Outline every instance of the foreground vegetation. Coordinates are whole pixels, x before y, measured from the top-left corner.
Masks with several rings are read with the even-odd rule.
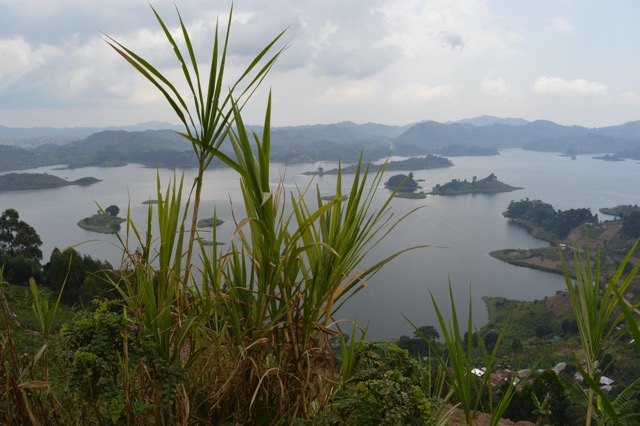
[[[608,396],[598,386],[605,354],[613,355],[632,332],[636,343],[627,350],[636,356],[640,351],[640,334],[632,310],[622,298],[640,266],[627,267],[635,245],[611,278],[602,282],[597,269],[594,276],[589,256],[574,252],[576,288],[567,276],[567,287],[580,338],[579,348],[573,355],[584,386],[569,385],[551,396],[552,375],[524,376],[520,387],[511,373],[494,384],[500,349],[509,332],[504,320],[492,336],[477,333],[475,353],[471,307],[466,325],[458,322],[455,300],[450,299],[452,319],[444,318],[438,301],[432,299],[444,341],[439,345],[429,328],[416,327],[415,339],[425,343],[418,348],[419,359],[392,343],[363,341],[366,330],[335,320],[342,305],[364,287],[366,280],[401,252],[366,266],[365,257],[399,222],[388,211],[393,193],[378,211],[371,206],[376,188],[381,184],[382,170],[372,175],[363,164],[358,164],[346,201],[339,172],[333,200],[324,202],[318,189],[298,188],[291,192],[270,185],[270,101],[267,105],[262,136],[248,133],[240,110],[282,51],[271,52],[280,35],[260,52],[226,94],[222,95],[228,32],[220,42],[216,33],[210,70],[200,73],[187,30],[179,20],[184,47],[179,46],[161,18],[157,19],[183,70],[192,103],[190,107],[171,82],[145,60],[111,38],[109,44],[162,92],[185,127],[181,135],[191,143],[199,168],[187,201],[182,199],[185,182],[177,176],[164,186],[158,181],[157,205],[150,205],[146,232],[128,219],[126,231],[120,233],[124,264],[116,270],[92,262],[64,249],[45,270],[51,288],[59,291],[47,294],[30,279],[29,294],[5,283],[4,271],[0,269],[0,305],[2,334],[0,338],[0,421],[10,424],[353,424],[424,425],[445,424],[451,413],[443,403],[458,404],[468,424],[473,424],[479,411],[488,413],[493,425],[518,401],[534,400],[532,413],[541,421],[552,420],[556,402],[568,397],[583,409],[577,418],[584,422],[633,424],[638,406],[634,382],[615,396]],[[203,174],[215,156],[238,173],[245,211],[234,213],[235,237],[226,248],[203,246],[197,226]],[[12,258],[22,256],[34,262],[43,256],[16,243],[16,235],[34,237],[13,211],[1,217],[8,231],[0,233],[2,254]],[[89,291],[92,280],[101,292],[92,306],[72,311],[63,306],[65,293],[84,286]],[[232,157],[219,150],[225,139],[232,145]],[[473,370],[477,355],[485,370]],[[197,255],[203,266],[197,269],[191,260]]]

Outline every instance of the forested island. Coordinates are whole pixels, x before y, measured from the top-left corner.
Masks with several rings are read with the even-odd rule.
[[[215,224],[216,227],[224,223],[224,221],[220,219],[211,217],[212,218],[207,218],[198,220],[197,225],[198,228],[213,228]]]
[[[72,185],[80,185],[87,186],[101,181],[93,177],[86,177],[73,181],[68,181],[62,178],[46,173],[9,173],[0,176],[0,191],[11,191],[35,189],[45,189],[54,188]]]
[[[84,218],[77,223],[79,227],[92,232],[107,234],[113,234],[120,230],[120,224],[127,220],[118,216],[120,211],[119,207],[115,205],[111,205],[103,211],[99,210],[97,213],[90,217]]]
[[[518,190],[523,188],[511,186],[499,181],[495,175],[492,173],[484,179],[478,179],[475,175],[471,181],[454,179],[447,183],[443,184],[437,184],[429,194],[436,195],[458,195],[472,193],[493,193],[508,192]]]
[[[391,161],[386,163],[385,171],[410,170],[423,170],[435,168],[451,167],[454,164],[448,158],[437,155],[430,154],[423,157],[412,157],[405,160]],[[305,175],[334,175],[338,174],[338,168],[325,171],[322,167],[315,171],[309,171],[302,173]],[[358,168],[357,164],[346,166],[341,168],[342,174],[355,174]],[[381,169],[382,165],[374,164],[370,164],[369,169],[370,172],[375,172]]]

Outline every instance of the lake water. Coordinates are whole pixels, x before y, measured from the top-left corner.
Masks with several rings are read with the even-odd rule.
[[[432,196],[422,200],[394,199],[393,210],[397,216],[419,206],[419,210],[402,223],[384,243],[372,251],[370,258],[372,262],[406,247],[426,244],[438,247],[415,250],[400,256],[369,281],[367,290],[353,297],[340,313],[339,318],[356,319],[361,325],[370,322],[368,336],[373,339],[390,338],[412,333],[404,315],[418,325],[435,325],[437,321],[430,299],[430,292],[444,309],[448,303],[448,286],[450,282],[460,311],[467,312],[470,291],[476,326],[486,322],[487,314],[481,296],[500,296],[524,300],[540,299],[564,288],[562,276],[506,264],[489,257],[488,252],[496,249],[542,247],[548,244],[530,236],[526,231],[510,223],[501,215],[511,200],[538,199],[551,204],[557,209],[588,207],[597,212],[599,208],[640,202],[640,164],[634,161],[607,162],[580,155],[576,161],[550,153],[537,153],[513,148],[493,157],[453,157],[454,167],[413,172],[416,179],[425,179],[425,190],[438,183],[442,184],[454,178],[471,180],[474,175],[481,179],[493,172],[504,183],[525,188],[514,192],[488,195]],[[173,171],[149,169],[134,165],[116,168],[85,168],[73,170],[56,170],[53,166],[30,171],[44,172],[74,180],[88,175],[103,181],[89,187],[71,186],[55,189],[12,192],[0,192],[0,209],[13,208],[19,211],[21,219],[32,225],[43,239],[44,263],[54,248],[80,244],[76,249],[95,258],[107,260],[117,266],[120,261],[120,247],[116,236],[92,233],[77,227],[77,221],[96,212],[98,204],[104,207],[114,204],[120,206],[123,217],[129,204],[132,216],[140,228],[146,224],[147,207],[142,201],[155,198],[157,172],[165,185],[173,175]],[[233,231],[230,203],[238,216],[243,210],[237,176],[230,169],[216,169],[206,173],[201,217],[213,216],[214,206],[219,217],[227,222],[218,228],[219,240],[228,239]],[[312,165],[274,166],[271,174],[274,187],[282,174],[286,188],[305,187],[311,178],[300,173],[322,166],[327,170],[336,166],[330,163]],[[316,180],[323,194],[334,194],[335,176],[324,176]],[[376,196],[376,202],[382,202],[390,193],[381,187]],[[185,170],[185,181],[188,187],[194,175],[194,170]],[[388,172],[386,178],[399,172]]]

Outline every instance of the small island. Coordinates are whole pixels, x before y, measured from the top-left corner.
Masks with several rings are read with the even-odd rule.
[[[428,195],[421,191],[419,192],[414,192],[421,187],[413,177],[413,173],[409,173],[409,175],[400,174],[392,176],[388,181],[384,183],[385,188],[396,191],[393,197],[411,199],[423,199]]]
[[[321,197],[321,200],[326,201],[332,201],[337,197],[334,195],[327,195]],[[343,202],[347,201],[349,197],[345,195],[342,195],[340,201]]]
[[[621,157],[617,154],[605,154],[607,155],[597,156],[593,157],[593,159],[597,159],[599,160],[617,162],[624,161],[624,158]]]
[[[73,185],[78,185],[85,186],[100,182],[99,179],[92,177],[86,177],[73,181],[68,181],[60,177],[44,173],[9,173],[4,175],[0,175],[0,191],[11,191],[37,189],[47,189]]]
[[[423,170],[435,168],[451,167],[454,164],[447,158],[442,156],[430,154],[424,157],[412,157],[406,160],[390,161],[386,163],[385,171],[410,170]],[[309,171],[302,173],[305,175],[316,175],[320,176],[327,175],[338,175],[338,168],[326,171],[321,167],[316,171]],[[341,168],[341,174],[355,174],[359,165],[355,164]],[[374,164],[369,164],[369,172],[376,172],[381,169],[384,165]],[[365,165],[361,165],[361,170],[365,169]]]
[[[154,199],[152,199],[144,201],[140,204],[147,205],[154,204],[158,204],[158,200]]]
[[[421,191],[419,192],[397,192],[394,196],[395,198],[414,199],[423,199],[427,198],[427,194],[425,192]]]
[[[384,187],[392,190],[396,190],[399,192],[412,192],[420,187],[417,182],[413,178],[413,173],[409,173],[409,175],[400,174],[392,176],[388,181],[384,183]]]
[[[523,188],[511,186],[501,182],[497,178],[495,174],[492,173],[484,179],[478,179],[475,175],[471,181],[455,179],[443,185],[437,184],[429,194],[436,195],[457,195],[473,193],[497,193],[515,191]]]
[[[219,226],[224,223],[224,221],[220,219],[211,217],[212,218],[207,218],[198,220],[197,225],[198,228],[212,228],[215,226]]]
[[[115,205],[111,205],[104,210],[104,212],[100,210],[92,216],[81,220],[77,223],[78,226],[88,231],[106,234],[113,234],[120,230],[120,223],[125,222],[126,219],[118,217],[120,211],[119,207]]]

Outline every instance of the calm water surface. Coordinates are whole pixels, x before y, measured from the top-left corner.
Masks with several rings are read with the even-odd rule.
[[[411,333],[411,328],[405,320],[403,314],[419,325],[437,324],[430,299],[430,292],[443,309],[448,302],[448,286],[450,282],[460,310],[466,312],[471,293],[474,322],[479,326],[487,320],[486,309],[481,300],[481,296],[500,296],[524,300],[540,299],[564,288],[563,278],[558,275],[509,265],[491,258],[488,253],[495,249],[544,247],[548,244],[530,236],[526,231],[509,223],[501,214],[511,200],[540,199],[560,209],[588,207],[594,211],[619,204],[640,203],[640,164],[634,161],[608,162],[593,159],[589,156],[580,156],[574,161],[556,154],[530,152],[516,149],[503,151],[499,157],[452,157],[455,167],[414,172],[415,178],[426,180],[422,184],[425,188],[457,178],[471,180],[474,175],[481,179],[494,172],[502,182],[525,188],[516,192],[489,195],[431,196],[423,200],[394,199],[393,210],[397,217],[416,207],[421,208],[401,224],[385,243],[371,252],[371,262],[409,246],[429,245],[434,247],[407,252],[387,266],[369,281],[367,290],[351,299],[340,313],[341,318],[356,319],[360,324],[370,323],[368,336],[373,339],[388,338]],[[104,207],[113,204],[120,206],[123,216],[129,204],[132,216],[140,228],[146,224],[147,207],[141,201],[155,198],[157,173],[165,185],[173,175],[173,171],[146,169],[135,164],[118,168],[85,168],[73,170],[56,170],[52,166],[31,171],[45,172],[73,180],[87,176],[99,178],[102,182],[86,187],[72,186],[54,189],[13,192],[0,192],[0,211],[10,207],[19,211],[21,218],[33,226],[42,238],[45,263],[54,247],[77,245],[78,251],[118,265],[120,261],[119,242],[115,236],[92,233],[77,227],[77,221],[96,212],[98,204]],[[207,171],[201,218],[212,215],[215,208],[219,217],[227,222],[218,228],[219,239],[228,239],[233,231],[230,202],[238,216],[243,210],[237,176],[228,169]],[[300,173],[318,165],[273,166],[272,176],[274,187],[282,174],[287,188],[304,187],[312,179]],[[334,194],[335,176],[324,176],[316,180],[323,194]],[[389,191],[381,187],[376,196],[376,202],[383,202]],[[194,170],[185,170],[187,188],[194,177]],[[322,163],[326,170],[335,166],[330,163]],[[389,172],[387,177],[400,172]]]

